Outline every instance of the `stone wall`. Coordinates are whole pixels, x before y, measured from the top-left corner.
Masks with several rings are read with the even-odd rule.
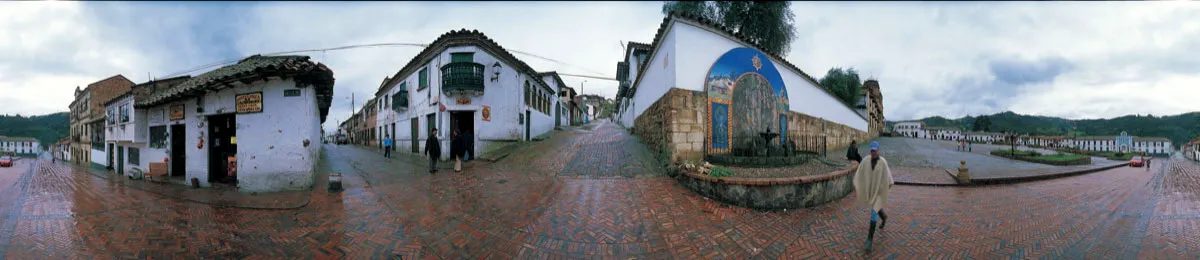
[[[707,95],[703,92],[672,88],[661,98],[649,107],[634,122],[633,134],[637,136],[653,151],[665,154],[671,160],[700,160],[704,158],[707,114]]]
[[[703,160],[707,152],[706,146],[708,109],[707,93],[703,92],[672,88],[661,98],[645,110],[634,122],[633,134],[652,150],[665,155],[669,160]],[[808,145],[817,149],[824,143],[829,151],[847,147],[852,139],[861,142],[869,139],[868,133],[851,127],[792,111],[787,111],[789,141],[808,142],[800,145]],[[791,136],[806,136],[808,140],[790,140]]]
[[[791,141],[796,141],[798,146],[803,148],[805,146],[804,142],[818,142],[814,145],[819,145],[823,138],[827,149],[831,151],[847,147],[852,140],[856,140],[862,142],[870,138],[867,132],[855,129],[851,127],[792,111],[788,111],[788,124],[789,140],[797,136],[804,137],[819,138],[815,140],[806,140],[800,139]]]
[[[685,173],[676,179],[685,187],[706,197],[742,207],[767,210],[806,208],[824,204],[844,197],[853,191],[853,175],[858,166],[852,166],[844,169],[820,175],[785,178],[718,178],[696,173]]]

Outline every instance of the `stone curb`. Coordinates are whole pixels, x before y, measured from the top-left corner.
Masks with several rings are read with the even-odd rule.
[[[230,208],[261,210],[289,210],[302,208],[308,205],[311,200],[311,194],[305,197],[307,199],[299,205],[292,206],[276,207],[247,206],[234,204],[207,201],[199,200],[168,194],[150,189],[148,189],[135,185],[130,185],[121,180],[116,181],[112,180],[113,176],[107,176],[95,173],[89,169],[85,169],[85,171],[92,175],[105,180],[111,183],[116,183],[123,186],[140,190],[157,195],[174,199],[209,205]],[[71,167],[77,167],[76,165],[67,165]],[[312,192],[311,191],[296,191],[299,192]]]
[[[896,181],[895,184],[903,185],[916,186],[947,187],[945,186],[981,186],[1005,184],[1010,184],[1026,182],[1045,180],[1078,175],[1107,170],[1127,166],[1127,162],[1114,165],[1087,169],[1072,171],[1043,175],[1032,176],[1012,177],[971,179],[972,184],[962,185],[956,183],[952,184],[940,183],[910,182]],[[950,170],[946,170],[948,174]]]
[[[1127,162],[1114,165],[1087,169],[1035,176],[1012,177],[1002,178],[992,178],[972,179],[972,186],[981,186],[1003,184],[1009,184],[1025,182],[1045,180],[1079,175],[1101,171],[1128,166],[1128,162]]]

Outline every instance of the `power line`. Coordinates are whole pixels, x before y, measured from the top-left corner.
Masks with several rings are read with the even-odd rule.
[[[323,52],[341,50],[377,47],[397,47],[401,46],[408,47],[427,47],[427,44],[411,43],[377,43],[373,44],[363,44],[317,49],[309,49],[267,53],[261,55],[268,56],[312,52]],[[178,72],[172,73],[161,78],[167,78],[181,75],[214,67],[222,66],[238,62],[246,57],[222,61],[203,65]],[[579,68],[592,73],[603,74],[595,71],[549,58],[517,50],[509,49],[505,49],[511,52],[553,62],[559,64]],[[614,78],[598,76],[560,73],[559,75],[600,79],[605,80],[615,80]]]

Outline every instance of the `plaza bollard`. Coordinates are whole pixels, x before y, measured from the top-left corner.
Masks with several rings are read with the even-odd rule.
[[[329,176],[329,180],[328,191],[331,192],[338,192],[343,190],[342,186],[341,175],[340,173],[331,173]]]

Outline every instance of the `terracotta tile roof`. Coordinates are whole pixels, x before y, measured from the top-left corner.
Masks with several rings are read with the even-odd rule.
[[[107,101],[103,104],[106,106],[110,105],[116,101],[135,94],[135,100],[145,99],[160,90],[166,89],[182,83],[191,78],[190,74],[185,76],[181,76],[163,79],[154,80],[132,86],[130,91],[126,92]]]
[[[16,137],[0,136],[0,142],[37,142],[39,141],[35,138],[27,137]]]
[[[540,77],[552,76],[556,83],[560,88],[567,88],[566,84],[563,82],[559,74],[555,71],[549,71],[545,72],[541,72],[537,75]]]
[[[388,86],[395,85],[396,81],[405,79],[409,75],[416,72],[438,54],[449,47],[467,45],[477,46],[483,49],[521,73],[525,73],[533,78],[532,82],[539,85],[553,93],[555,93],[544,81],[537,77],[538,73],[527,64],[513,55],[484,34],[476,30],[461,29],[442,34],[412,59],[389,79],[377,90],[376,95],[380,95]],[[492,64],[483,64],[487,67]]]
[[[653,56],[656,49],[665,35],[667,27],[673,19],[685,20],[697,23],[709,28],[719,30],[737,39],[763,53],[800,75],[804,79],[808,81],[819,89],[832,97],[837,97],[815,79],[785,59],[775,54],[764,51],[763,47],[750,41],[745,35],[733,32],[733,30],[714,21],[699,17],[695,17],[681,13],[673,12],[669,12],[664,18],[657,31],[653,41],[650,45],[652,49],[651,56]],[[641,79],[649,62],[638,65],[638,76],[631,88],[629,96],[636,92]],[[843,104],[848,109],[854,111],[850,104]],[[859,114],[859,118],[870,121],[863,115]]]
[[[334,80],[332,71],[323,64],[310,61],[308,56],[267,56],[255,55],[244,59],[235,64],[223,67],[191,78],[184,82],[169,88],[155,92],[144,99],[136,101],[135,107],[142,108],[158,105],[193,96],[202,94],[207,91],[223,87],[234,82],[250,82],[270,76],[281,76],[296,80],[298,87],[314,86],[317,94],[317,101],[321,114],[321,123],[325,121],[332,100]]]
[[[1134,137],[1133,140],[1135,142],[1144,142],[1142,141],[1149,142],[1171,142],[1170,139],[1162,137]]]

